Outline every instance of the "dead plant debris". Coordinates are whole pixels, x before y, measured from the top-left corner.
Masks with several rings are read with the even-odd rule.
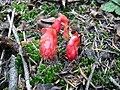
[[[18,89],[25,90],[25,89],[30,90],[92,90],[97,89],[104,90],[102,89],[109,90],[120,90],[120,25],[119,20],[120,22],[120,17],[114,13],[109,13],[105,12],[101,9],[101,5],[107,2],[109,0],[15,0],[17,1],[11,0],[2,0],[0,3],[0,90],[14,90]],[[67,41],[64,41],[62,37],[62,32],[58,34],[57,53],[53,60],[45,60],[41,57],[39,49],[40,45],[38,43],[42,35],[41,30],[42,28],[46,28],[51,26],[55,20],[58,13],[62,13],[69,19],[70,27],[70,35],[77,31],[80,37],[80,43],[76,60],[70,62],[66,57],[65,53]],[[12,79],[12,74],[14,75],[15,79]],[[11,72],[15,72],[14,74]]]

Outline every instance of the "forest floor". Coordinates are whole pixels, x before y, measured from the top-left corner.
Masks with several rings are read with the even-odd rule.
[[[31,2],[22,0],[18,0],[14,1],[10,0],[0,1],[0,90],[31,90],[119,90],[120,88],[120,16],[114,13],[109,13],[102,10],[101,6],[106,3],[107,0],[81,0],[77,2],[74,0],[67,0],[70,2],[64,2],[64,0],[35,0],[31,0]],[[62,38],[62,32],[58,34],[57,54],[53,60],[44,60],[41,56],[39,49],[40,45],[38,43],[42,35],[41,33],[41,29],[47,27],[51,26],[51,25],[57,16],[58,13],[61,13],[66,16],[69,20],[70,28],[71,28],[70,32],[75,31],[79,33],[80,38],[80,42],[77,59],[70,61],[66,58],[65,50],[66,52],[66,45],[68,41],[66,41]]]

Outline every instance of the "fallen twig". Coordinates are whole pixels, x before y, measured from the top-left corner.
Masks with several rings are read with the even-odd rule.
[[[10,60],[11,59],[7,60],[1,63],[0,66],[0,67],[5,64],[9,62]]]
[[[112,77],[111,75],[109,78],[112,83],[116,86],[118,87],[119,90],[120,88],[120,86]]]
[[[26,61],[25,60],[23,56],[22,46],[21,46],[19,38],[15,29],[14,25],[12,23],[13,27],[12,30],[17,43],[18,43],[19,47],[19,53],[22,59],[24,71],[25,75],[24,73],[25,77],[26,85],[27,90],[31,90],[31,87],[29,79],[29,72]],[[8,18],[10,24],[10,16],[8,14]]]
[[[89,76],[86,86],[85,90],[89,90],[90,81],[91,81],[94,71],[96,66],[96,61],[93,65],[92,70]]]
[[[114,53],[118,53],[110,50],[104,50],[100,49],[96,48],[98,49],[94,49],[92,50],[96,50],[109,53],[116,54]]]
[[[88,80],[87,76],[83,73],[81,68],[79,67],[81,75],[87,80]],[[91,82],[90,83],[96,90],[96,86]]]
[[[76,88],[76,86],[69,81],[64,77],[64,79],[66,82],[67,83],[71,85],[72,87]]]
[[[2,70],[1,64],[2,66],[2,60],[4,56],[5,50],[3,50],[0,58],[0,74]]]
[[[15,9],[13,9],[12,15],[11,19],[9,23],[10,23],[10,26],[8,34],[8,39],[10,37],[12,29],[14,16],[15,12]]]
[[[85,17],[81,15],[74,11],[74,9],[70,12],[69,13],[75,14],[73,15],[78,16],[83,19],[87,19]]]
[[[112,45],[116,50],[120,52],[120,49],[114,44],[114,40],[112,40]]]
[[[10,66],[9,75],[9,90],[17,90],[17,85],[18,80],[17,76],[18,78],[18,73],[16,68],[15,65],[15,56],[13,55],[11,55],[10,59],[10,63],[9,68]]]

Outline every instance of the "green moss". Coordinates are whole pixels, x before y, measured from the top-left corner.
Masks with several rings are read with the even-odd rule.
[[[80,63],[81,61],[80,66],[86,66],[90,65],[95,62],[95,59],[93,58],[87,58],[84,57],[80,58]]]
[[[15,65],[16,63],[16,67],[17,69],[19,74],[23,75],[23,67],[22,60],[20,55],[17,55]]]
[[[14,4],[13,3],[12,8],[15,8],[17,12],[25,10],[28,10],[27,6],[24,4]]]
[[[31,79],[32,86],[35,82],[39,82],[45,84],[46,83],[50,83],[54,82],[57,78],[56,73],[62,70],[62,66],[63,65],[59,64],[52,66],[48,66],[44,64],[42,64],[37,68],[38,74],[37,75],[32,78],[34,79]]]
[[[57,10],[54,4],[52,5],[44,4],[41,8],[41,10],[43,10],[45,15],[47,15],[49,12],[50,16],[51,17],[55,17],[57,12]]]
[[[37,62],[39,62],[41,59],[39,48],[39,45],[37,40],[36,40],[32,42],[34,43],[32,44],[33,43],[29,43],[24,46],[24,50],[28,53],[31,58]],[[36,47],[36,48],[32,45],[34,44]],[[37,51],[36,49],[37,47]]]

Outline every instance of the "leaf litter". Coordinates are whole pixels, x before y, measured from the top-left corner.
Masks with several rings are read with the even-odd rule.
[[[14,6],[16,9],[13,25],[14,25],[20,39],[22,46],[23,55],[27,64],[30,80],[31,85],[33,90],[43,90],[40,88],[48,88],[51,90],[65,90],[73,89],[71,90],[78,89],[84,90],[93,89],[119,89],[120,82],[120,66],[119,68],[120,60],[120,38],[119,24],[118,22],[120,19],[113,14],[102,11],[100,6],[96,4],[85,4],[87,0],[80,2],[76,0],[70,0],[66,2],[71,2],[73,2],[68,4],[62,0],[62,2],[64,9],[59,6],[61,4],[54,6],[56,2],[55,0],[54,3],[45,1],[39,1],[35,0],[30,2],[17,2],[19,1],[12,2],[8,2],[7,0],[3,3],[1,3],[2,9],[0,12],[1,19],[0,32],[1,32],[0,45],[0,56],[1,56],[0,63],[1,72],[0,77],[0,88],[3,89],[8,87],[8,77],[3,73],[6,72],[7,74],[9,67],[8,67],[10,55],[7,53],[11,53],[11,49],[16,54],[12,53],[12,54],[16,55],[16,64],[17,66],[19,79],[18,84],[18,88],[20,89],[30,88],[25,86],[25,79],[22,65],[22,61],[17,54],[16,50],[19,48],[12,32],[10,38],[7,38],[7,34],[9,30],[9,25],[7,15],[9,13],[10,17],[13,10],[10,5],[18,4],[23,4],[28,8],[16,10],[20,8]],[[79,53],[77,58],[75,61],[69,62],[65,55],[65,48],[67,41],[65,41],[60,37],[58,37],[58,55],[51,61],[43,60],[40,55],[38,42],[41,36],[41,29],[48,27],[54,22],[54,19],[59,12],[61,12],[69,18],[71,27],[71,32],[78,31],[81,38],[81,42],[79,48]],[[97,0],[97,3],[101,4],[106,2],[101,2]],[[25,23],[24,25],[21,23],[24,19]],[[3,39],[3,36],[8,39]],[[25,87],[21,87],[22,84]],[[62,36],[61,32],[59,35]],[[6,48],[6,44],[7,46],[7,51]],[[22,12],[19,10],[23,10]],[[32,15],[33,12],[33,17]],[[4,41],[4,46],[3,44]],[[5,49],[5,54],[4,52]]]

